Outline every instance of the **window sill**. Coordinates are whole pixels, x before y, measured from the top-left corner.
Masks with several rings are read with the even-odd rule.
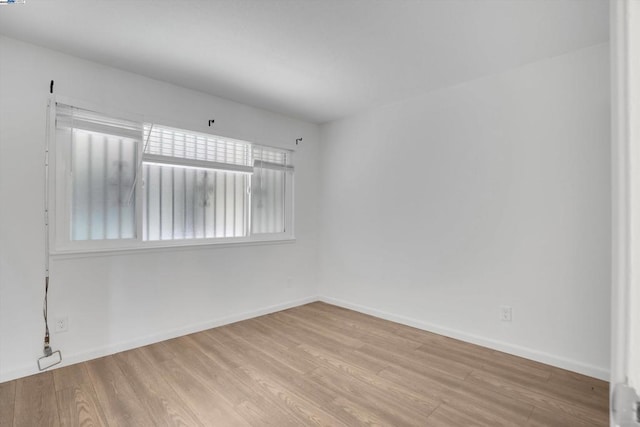
[[[56,250],[51,252],[52,259],[68,259],[88,257],[93,257],[127,255],[137,253],[146,253],[195,250],[217,249],[233,247],[291,244],[296,242],[296,237],[280,237],[270,239],[246,241],[236,241],[216,242],[206,241],[194,243],[169,243],[166,241],[147,242],[136,246],[112,248],[93,248]]]

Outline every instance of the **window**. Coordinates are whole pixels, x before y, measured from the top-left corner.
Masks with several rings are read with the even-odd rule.
[[[292,151],[257,145],[244,141],[131,120],[118,119],[87,110],[57,103],[55,149],[56,241],[58,250],[155,246],[267,240],[292,238],[293,200],[293,167],[291,163]]]

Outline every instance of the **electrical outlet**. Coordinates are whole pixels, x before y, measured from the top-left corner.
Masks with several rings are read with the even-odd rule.
[[[501,306],[500,309],[500,319],[501,321],[510,322],[512,321],[512,307],[508,306]]]
[[[68,318],[66,317],[60,317],[55,319],[54,327],[54,331],[57,333],[64,332],[68,331]]]

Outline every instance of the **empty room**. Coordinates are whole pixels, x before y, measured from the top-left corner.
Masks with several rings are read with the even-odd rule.
[[[83,0],[0,0],[0,426],[577,426],[638,425],[639,319],[631,301],[640,301],[636,231],[640,170],[635,160],[638,120],[631,105],[638,100],[640,0]]]

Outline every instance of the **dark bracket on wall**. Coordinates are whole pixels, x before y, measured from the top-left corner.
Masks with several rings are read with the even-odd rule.
[[[296,141],[296,145],[299,145],[303,140],[303,138],[297,138]]]
[[[50,94],[53,94],[54,80],[51,80],[50,83]]]
[[[211,127],[211,126],[215,121],[216,120],[212,119],[208,121],[208,126]]]

